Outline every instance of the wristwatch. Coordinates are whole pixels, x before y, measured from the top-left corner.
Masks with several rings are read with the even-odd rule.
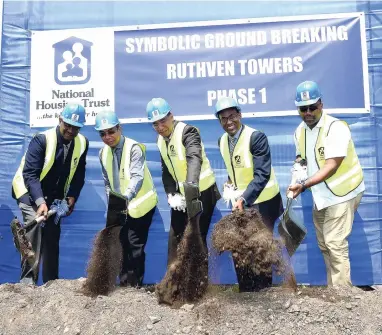
[[[302,189],[301,193],[305,191],[307,188],[305,184],[305,181],[301,181],[300,184],[302,185]]]

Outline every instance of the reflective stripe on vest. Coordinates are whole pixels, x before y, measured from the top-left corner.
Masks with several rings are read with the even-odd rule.
[[[220,150],[230,178],[239,191],[244,192],[249,184],[254,178],[254,174],[253,157],[249,149],[250,147],[250,141],[252,133],[257,130],[244,125],[243,128],[235,147],[231,158],[229,150],[228,135],[226,132],[220,139]],[[272,166],[271,169],[271,174],[268,182],[263,190],[255,201],[254,204],[260,203],[271,199],[279,193],[279,186]]]
[[[183,132],[186,124],[182,122],[178,122],[175,126],[171,139],[166,147],[166,142],[163,137],[159,135],[157,143],[162,158],[170,174],[178,185],[180,191],[184,196],[184,191],[183,184],[186,180],[187,176],[187,169],[186,150],[182,142]],[[204,191],[215,183],[215,177],[209,161],[206,155],[203,143],[201,141],[202,153],[202,164],[199,179],[199,185],[200,191]]]
[[[45,177],[52,167],[55,160],[55,156],[57,144],[57,140],[56,127],[40,133],[45,135],[46,141],[45,158],[43,167],[42,171],[40,175],[40,181],[42,181]],[[86,148],[86,140],[84,136],[78,133],[74,140],[74,146],[71,163],[69,176],[65,184],[64,195],[66,196],[70,186],[70,184],[77,168],[80,158],[84,152]],[[25,153],[19,167],[15,175],[12,183],[14,192],[17,199],[28,192],[23,179],[22,173],[25,163]]]
[[[157,195],[151,175],[145,159],[144,166],[144,177],[142,185],[138,193],[128,204],[128,212],[131,217],[136,218],[142,217],[155,207],[158,201]],[[145,146],[131,139],[125,137],[124,147],[123,148],[119,172],[120,188],[122,195],[125,195],[129,186],[130,180],[130,168],[131,152],[133,145],[139,145],[143,152],[144,157],[145,155]],[[111,189],[114,191],[113,178],[113,170],[112,166],[113,156],[111,148],[105,144],[101,154],[103,167],[105,168],[110,184]]]
[[[352,139],[350,139],[346,156],[334,175],[324,181],[328,189],[335,195],[339,197],[345,196],[357,188],[363,182],[363,173]],[[315,158],[317,166],[321,169],[325,163],[325,149],[324,140],[331,128],[331,125],[335,122],[342,122],[347,126],[348,126],[345,121],[341,121],[328,115],[324,114],[324,124],[320,129],[314,149],[315,153]],[[306,159],[306,129],[302,127],[296,133],[300,152],[303,159]]]

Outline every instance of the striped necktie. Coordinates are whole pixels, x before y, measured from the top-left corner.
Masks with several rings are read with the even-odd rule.
[[[68,144],[63,144],[64,150],[64,157],[63,162],[65,163],[67,155],[68,154],[71,143],[70,141]]]
[[[236,143],[236,138],[234,137],[229,137],[229,147],[231,158],[233,153]]]
[[[113,150],[112,149],[113,155],[113,177],[113,183],[114,191],[118,193],[121,193],[120,189],[119,170],[118,158],[116,153],[117,149]]]

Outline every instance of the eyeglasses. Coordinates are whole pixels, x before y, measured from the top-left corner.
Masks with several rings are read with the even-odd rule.
[[[110,135],[110,136],[115,134],[118,130],[118,128],[112,128],[112,129],[104,131],[99,131],[99,133],[101,137],[105,137],[106,135]]]
[[[300,112],[303,113],[307,112],[309,110],[311,112],[315,112],[313,111],[317,110],[321,103],[322,102],[318,102],[316,103],[311,105],[305,106],[300,106],[299,109]]]
[[[161,125],[165,124],[167,122],[168,118],[168,116],[167,116],[162,119],[157,121],[152,124],[153,128],[156,129]]]
[[[229,121],[233,122],[238,120],[240,116],[240,114],[239,113],[235,113],[233,114],[232,114],[227,117],[220,117],[220,120],[223,125],[224,125]]]
[[[65,129],[72,129],[73,132],[79,132],[80,128],[81,127],[74,126],[64,122],[63,120],[62,122]]]

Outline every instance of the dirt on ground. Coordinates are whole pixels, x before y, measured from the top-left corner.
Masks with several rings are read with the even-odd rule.
[[[237,293],[237,287],[210,286],[205,296],[195,304],[186,304],[176,309],[163,304],[159,304],[152,288],[146,287],[139,289],[119,287],[108,296],[88,297],[80,292],[85,278],[75,280],[56,280],[39,287],[23,284],[0,284],[0,335],[9,335],[37,334],[44,335],[66,334],[70,335],[105,334],[115,335],[132,334],[210,334],[219,335],[270,334],[276,335],[305,334],[368,334],[373,335],[382,334],[382,291],[365,291],[355,287],[346,289],[331,289],[320,287],[298,287],[297,292],[292,292],[281,287],[274,287],[257,293]]]
[[[237,285],[225,286],[211,285],[205,280],[208,267],[206,253],[199,235],[195,235],[195,227],[189,224],[178,249],[178,259],[170,266],[160,285],[137,288],[114,286],[120,263],[120,246],[113,248],[103,248],[111,241],[118,239],[118,231],[97,235],[93,253],[88,266],[88,277],[75,280],[55,280],[38,287],[24,284],[0,284],[0,335],[63,334],[71,335],[90,334],[130,335],[171,334],[239,335],[265,334],[282,335],[331,334],[382,335],[382,290],[368,290],[355,287],[333,288],[297,286],[291,269],[282,257],[281,248],[277,240],[273,240],[257,213],[232,213],[216,224],[212,239],[217,252],[231,251],[239,264],[252,267],[257,272],[264,272],[273,264],[276,270],[287,270],[286,282],[259,292],[239,293]],[[102,271],[112,258],[116,260],[106,273]],[[85,294],[84,287],[97,294]]]

